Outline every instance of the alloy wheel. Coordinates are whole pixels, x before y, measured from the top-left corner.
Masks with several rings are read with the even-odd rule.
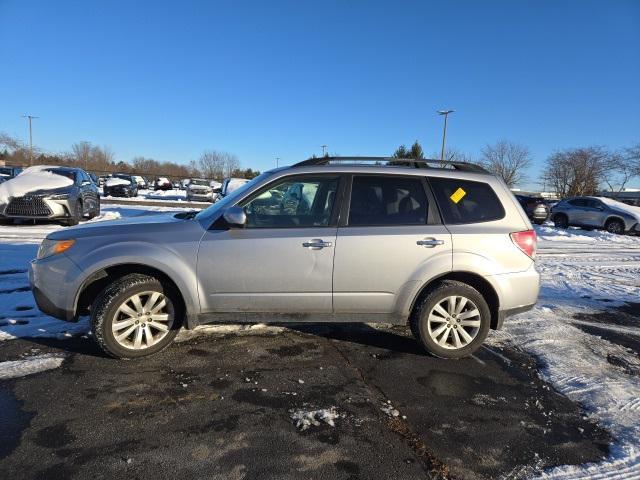
[[[115,314],[112,324],[112,332],[116,342],[124,348],[138,350],[149,348],[163,339],[170,331],[174,321],[174,313],[164,294],[156,291],[147,291],[132,295],[119,306]]]
[[[481,322],[480,310],[471,300],[463,296],[448,296],[436,304],[428,315],[427,324],[428,333],[432,340],[439,346],[446,349],[458,349],[463,348],[470,344],[475,338],[480,330]]]

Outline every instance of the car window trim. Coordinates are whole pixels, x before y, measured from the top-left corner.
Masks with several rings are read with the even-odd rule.
[[[435,199],[428,183],[424,175],[413,175],[385,173],[366,173],[351,173],[347,174],[346,184],[338,226],[340,228],[388,228],[414,226],[415,227],[437,225],[442,225],[442,219],[436,205]],[[418,179],[422,185],[428,204],[427,219],[424,224],[418,224],[414,223],[406,224],[382,224],[360,225],[349,225],[349,214],[353,181],[355,176],[360,177],[406,178],[411,179]]]
[[[269,189],[274,185],[299,177],[311,179],[334,178],[338,180],[336,195],[330,216],[328,225],[324,226],[263,227],[244,227],[248,230],[282,230],[324,228],[336,228],[338,224],[341,197],[340,194],[344,187],[344,180],[345,174],[338,172],[330,172],[310,173],[297,173],[276,178],[263,186],[235,202],[233,206],[241,207]],[[218,223],[220,217],[213,222],[210,229],[219,229],[215,227]]]

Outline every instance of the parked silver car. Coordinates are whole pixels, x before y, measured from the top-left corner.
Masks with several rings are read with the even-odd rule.
[[[500,329],[506,316],[530,309],[537,299],[540,279],[535,267],[536,236],[525,213],[502,181],[473,164],[407,160],[407,166],[397,166],[398,159],[365,159],[379,163],[394,161],[397,165],[362,165],[364,159],[321,158],[266,172],[199,213],[162,214],[92,224],[47,235],[29,269],[30,283],[38,305],[43,312],[68,321],[90,312],[94,338],[107,354],[124,359],[155,353],[170,344],[181,326],[190,329],[200,324],[216,322],[381,322],[410,325],[418,341],[433,355],[446,358],[464,357],[479,348],[491,328]]]
[[[77,225],[82,219],[90,219],[100,214],[100,199],[97,187],[87,172],[79,168],[55,166],[47,167],[37,167],[44,171],[63,176],[71,180],[68,186],[57,188],[50,188],[44,187],[19,196],[11,197],[6,205],[0,205],[0,221],[4,223],[16,220],[55,220],[64,225]],[[27,175],[27,170],[22,174]]]
[[[194,201],[213,202],[213,190],[211,186],[209,181],[204,179],[198,179],[194,178],[189,180],[185,187],[186,189],[186,201]]]
[[[626,233],[640,233],[640,227],[638,214],[629,213],[629,206],[604,197],[594,197],[586,196],[562,200],[553,206],[551,212],[551,219],[557,228],[566,228],[570,226],[604,229],[611,233],[621,234]]]

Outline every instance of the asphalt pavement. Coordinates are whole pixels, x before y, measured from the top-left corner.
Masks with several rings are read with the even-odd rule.
[[[200,335],[175,344],[156,356],[134,361],[119,361],[103,357],[90,338],[13,340],[0,344],[0,362],[50,352],[66,355],[61,368],[0,382],[0,478],[24,479],[134,479],[138,478],[283,479],[523,478],[548,466],[598,461],[608,454],[609,435],[585,418],[581,409],[539,378],[536,360],[514,349],[483,348],[471,358],[458,361],[444,361],[423,354],[405,327],[375,329],[365,325],[296,326],[280,332],[254,330],[223,335]],[[295,425],[298,418],[312,418],[310,425]],[[328,420],[319,412],[336,414]]]

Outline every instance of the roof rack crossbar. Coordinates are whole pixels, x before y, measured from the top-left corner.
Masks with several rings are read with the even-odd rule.
[[[490,173],[483,167],[474,163],[444,160],[434,159],[418,159],[406,158],[384,157],[328,157],[323,157],[313,158],[294,164],[293,167],[312,166],[320,166],[329,164],[334,162],[355,163],[366,162],[393,163],[397,165],[402,165],[406,164],[418,168],[437,168],[444,169],[449,168],[461,171],[483,173]]]

